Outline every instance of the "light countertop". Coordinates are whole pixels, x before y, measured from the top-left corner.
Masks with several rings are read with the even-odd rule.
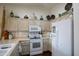
[[[6,40],[1,40],[0,43],[0,47],[3,46],[9,45],[10,47],[11,48],[4,49],[0,49],[0,56],[10,56],[10,55],[15,48],[16,46],[19,42],[19,41],[24,40],[30,40],[28,39],[23,39],[25,38],[21,39],[22,38],[18,39],[20,38],[16,39]]]
[[[10,56],[10,55],[15,48],[16,46],[19,42],[19,41],[26,40],[31,40],[28,38],[15,38],[17,39],[5,40],[0,40],[0,46],[3,45],[3,46],[7,44],[10,45],[11,45],[11,47],[3,50],[4,49],[0,49],[0,56]],[[46,39],[49,39],[49,37],[43,37],[44,41]]]

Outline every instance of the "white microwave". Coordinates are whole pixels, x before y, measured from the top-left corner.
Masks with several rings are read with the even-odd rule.
[[[33,25],[29,26],[29,31],[32,32],[37,32],[41,31],[41,27],[37,26],[31,26]]]

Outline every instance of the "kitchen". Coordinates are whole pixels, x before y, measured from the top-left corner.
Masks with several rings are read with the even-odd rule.
[[[65,19],[69,18],[67,19],[72,19],[73,15],[72,9],[72,5],[70,2],[70,6],[68,11],[67,13],[65,9],[66,3],[21,3],[17,4],[19,3],[13,3],[15,4],[11,3],[12,4],[6,3],[1,3],[0,6],[0,56],[53,56],[54,51],[53,53],[52,48],[52,43],[55,43],[53,42],[52,41],[52,30],[56,28],[55,27],[53,28],[52,29],[53,25],[52,24],[56,22],[61,22],[61,20]],[[63,53],[64,57],[66,55],[67,56],[71,56],[73,55],[75,51],[73,52],[74,48],[72,46],[71,48],[73,48],[73,49],[67,51],[65,51],[70,53],[68,55],[67,53],[64,55]],[[67,47],[70,49],[69,47],[71,46]],[[74,9],[76,8],[75,6]],[[51,15],[51,19],[50,17]],[[69,22],[71,22],[70,20]],[[75,18],[75,15],[74,16]],[[70,41],[69,42],[70,44]]]
[[[1,44],[4,43],[8,43],[12,41],[13,43],[13,40],[16,45],[16,42],[21,43],[18,45],[24,45],[22,46],[23,50],[23,51],[18,53],[21,55],[25,55],[28,54],[26,55],[30,54],[30,40],[28,36],[29,30],[28,30],[31,24],[32,25],[37,25],[42,27],[42,32],[41,30],[39,31],[44,33],[43,36],[44,36],[43,39],[44,43],[42,45],[43,46],[42,51],[47,51],[51,50],[51,46],[49,45],[50,43],[49,42],[49,38],[50,28],[49,30],[50,26],[50,21],[44,20],[39,20],[41,19],[36,20],[34,17],[34,12],[36,16],[37,15],[38,15],[37,18],[40,18],[42,14],[44,18],[46,18],[45,15],[47,12],[48,14],[47,10],[45,11],[41,11],[46,9],[44,8],[43,7],[42,9],[41,4],[3,4],[1,5],[6,5],[6,6],[2,8],[5,8],[5,24],[4,31],[6,32],[10,31],[8,32],[12,34],[10,35],[14,35],[13,36],[10,41],[10,39],[8,40],[4,40],[4,38],[2,38]],[[10,13],[13,12],[14,14],[14,16],[18,15],[20,18],[17,17],[11,17]],[[26,15],[30,17],[28,19],[23,17]],[[21,49],[19,46],[20,50],[21,50]],[[49,25],[46,25],[47,24]],[[8,42],[5,42],[6,41]],[[44,44],[44,47],[43,45]]]

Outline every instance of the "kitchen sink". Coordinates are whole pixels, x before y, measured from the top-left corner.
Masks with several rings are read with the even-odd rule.
[[[0,48],[0,56],[6,55],[4,54],[8,51],[6,50],[1,50]]]
[[[4,56],[8,54],[6,53],[9,52],[13,44],[1,44],[0,47],[0,56]]]
[[[0,45],[0,56],[10,56],[12,52],[13,53],[13,52],[15,53],[14,50],[16,48],[17,43],[8,43],[8,44],[2,44]],[[15,55],[17,55],[15,54]],[[17,47],[18,48],[18,47]],[[18,52],[17,52],[18,53]]]
[[[11,47],[6,46],[3,46],[3,47],[0,48],[2,49],[6,49]]]

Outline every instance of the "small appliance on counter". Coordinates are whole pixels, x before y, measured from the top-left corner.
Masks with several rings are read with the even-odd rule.
[[[9,32],[9,39],[13,39],[13,35],[12,32]]]
[[[13,39],[13,34],[7,30],[6,29],[3,33],[3,38],[4,40]]]
[[[9,39],[9,31],[5,30],[3,33],[3,36],[4,40]]]

